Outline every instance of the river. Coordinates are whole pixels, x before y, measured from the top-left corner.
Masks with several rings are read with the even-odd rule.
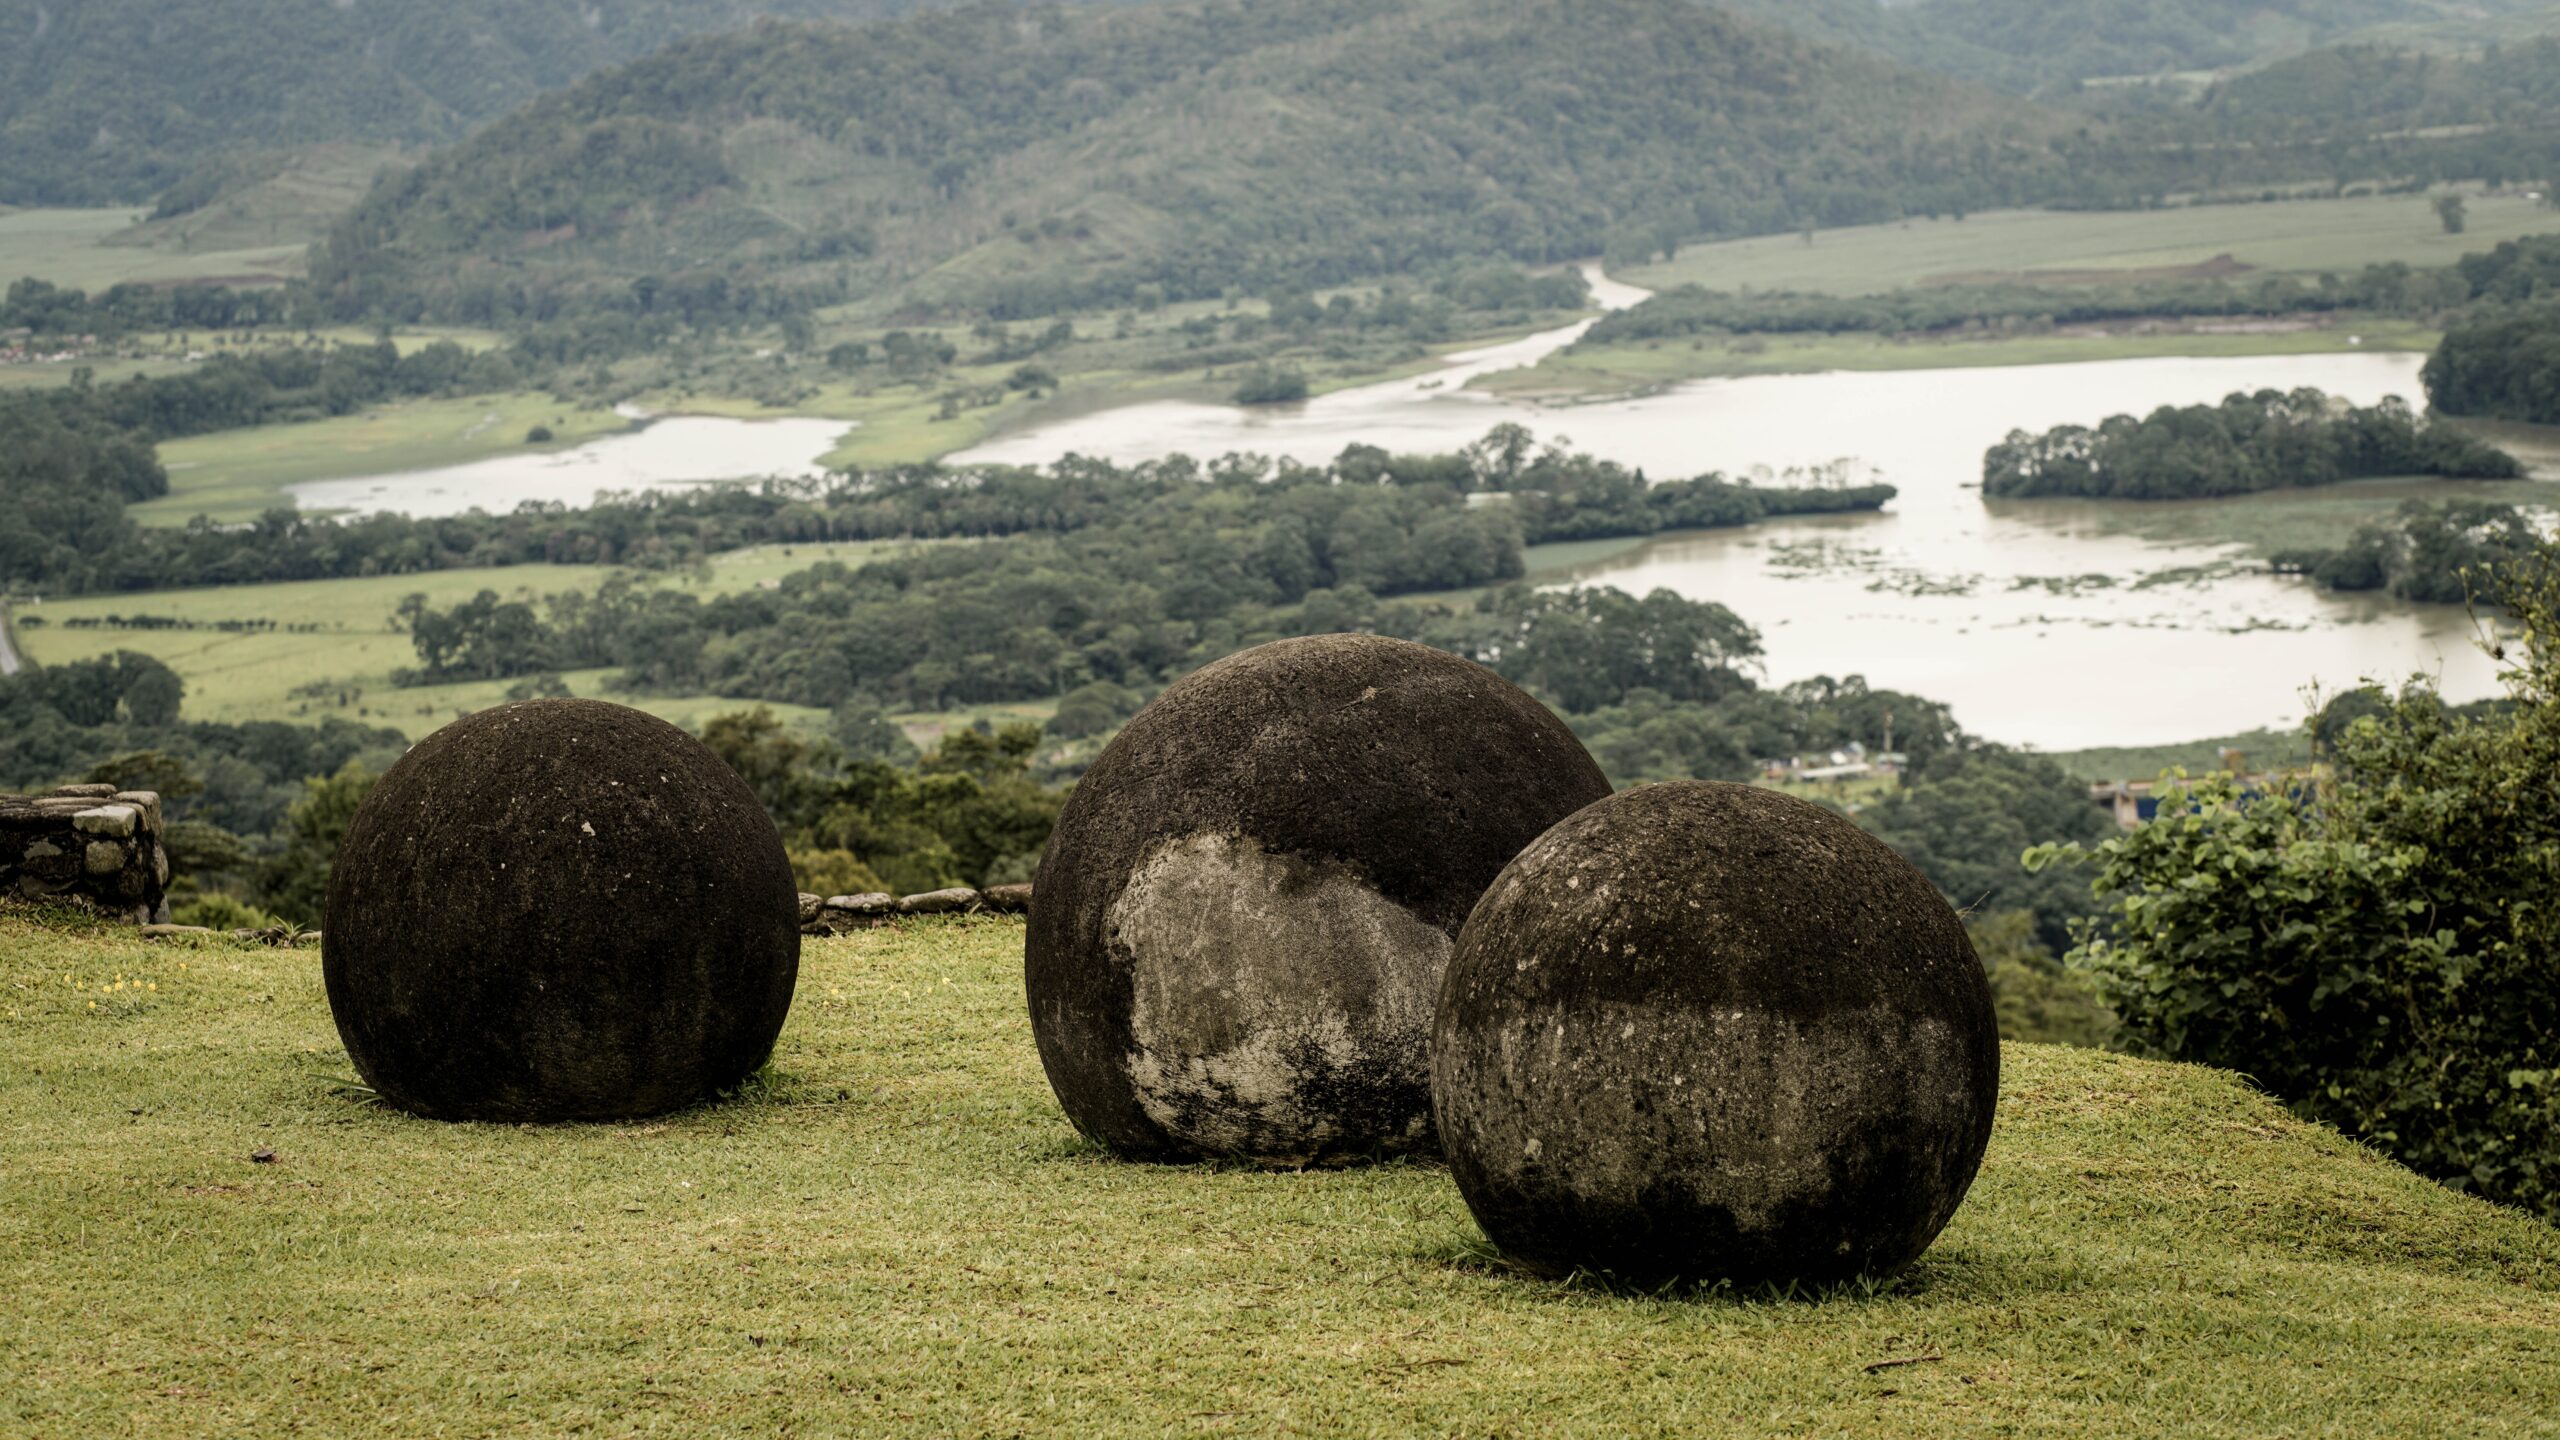
[[[1884,514],[1769,522],[1749,529],[1664,536],[1544,579],[1645,592],[1657,587],[1729,605],[1763,632],[1767,681],[1850,675],[1947,701],[1976,733],[2049,749],[2163,743],[2295,722],[2309,690],[2428,673],[2460,700],[2494,693],[2495,674],[2460,610],[2323,594],[2305,581],[2270,575],[2235,544],[2131,534],[2166,516],[2127,503],[1985,502],[1978,488],[1982,453],[2014,428],[2036,429],[2219,399],[2233,391],[2313,386],[2364,405],[2395,395],[2422,405],[2418,355],[2365,353],[2131,360],[2063,365],[1812,374],[1690,382],[1644,397],[1559,408],[1459,391],[1463,376],[1532,361],[1578,335],[1560,330],[1458,359],[1447,374],[1347,390],[1279,411],[1196,404],[1147,404],[1082,416],[999,439],[955,459],[1035,464],[1073,453],[1124,461],[1247,450],[1319,463],[1355,440],[1405,452],[1449,451],[1507,420],[1662,478],[1710,472],[1769,475],[1839,462],[1901,490]],[[2373,497],[2375,487],[2302,497],[2305,506]],[[2498,493],[2549,494],[2539,484]]]

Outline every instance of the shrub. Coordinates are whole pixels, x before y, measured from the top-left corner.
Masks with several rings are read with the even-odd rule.
[[[1278,366],[1265,364],[1248,371],[1234,393],[1235,403],[1242,405],[1281,404],[1306,400],[1309,394],[1309,383],[1303,371],[1293,366]]]
[[[2336,733],[2328,772],[2290,793],[2250,793],[2225,777],[2197,783],[2185,810],[2095,847],[2039,847],[2028,863],[2093,859],[2103,914],[2082,926],[2070,962],[2094,974],[2134,1050],[2239,1069],[2307,1115],[2335,1124],[2444,1182],[2560,1219],[2560,908],[2550,901],[2560,890],[2560,585],[2546,551],[2490,577],[2523,633],[2503,651],[2513,705],[2478,715],[2456,714],[2417,682]]]

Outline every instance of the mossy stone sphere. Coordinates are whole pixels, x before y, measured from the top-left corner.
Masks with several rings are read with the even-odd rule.
[[[1957,914],[1914,867],[1845,817],[1775,792],[1738,785],[1679,782],[1625,792],[1575,814],[1528,847],[1493,884],[1465,926],[1445,979],[1434,1030],[1433,1085],[1441,1140],[1465,1200],[1496,1247],[1539,1272],[1601,1271],[1640,1282],[1826,1283],[1897,1272],[1923,1252],[1964,1199],[1993,1128],[1999,1045],[1988,981]]]
[[[798,963],[797,888],[777,830],[753,793],[708,747],[678,728],[634,709],[588,700],[543,699],[484,710],[433,733],[388,770],[353,817],[331,871],[322,943],[326,993],[355,1069],[389,1103],[433,1119],[533,1122],[621,1119],[668,1111],[738,1083],[767,1059],[789,1009]]]
[[[1524,844],[1610,788],[1573,733],[1536,701],[1485,668],[1426,646],[1369,636],[1335,635],[1278,642],[1222,659],[1171,686],[1108,746],[1068,800],[1037,874],[1027,941],[1026,980],[1038,1049],[1061,1106],[1084,1134],[1127,1156],[1165,1161],[1224,1156],[1277,1166],[1431,1149],[1427,1048],[1433,1006],[1455,935],[1484,888]]]

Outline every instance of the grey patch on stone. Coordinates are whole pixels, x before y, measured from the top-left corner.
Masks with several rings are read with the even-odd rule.
[[[113,798],[119,803],[133,806],[140,814],[143,827],[155,831],[162,828],[162,801],[158,793],[147,791],[116,792]]]
[[[883,893],[874,892],[854,895],[842,895],[829,898],[823,902],[823,910],[831,915],[858,918],[877,918],[895,913],[899,903],[896,897]]]
[[[1143,861],[1109,911],[1108,926],[1132,976],[1130,1079],[1148,1119],[1186,1146],[1204,1154],[1249,1154],[1268,1161],[1316,1158],[1347,1138],[1338,1099],[1347,1087],[1403,1090],[1414,1098],[1401,1138],[1415,1142],[1429,1134],[1425,1062],[1433,1004],[1451,947],[1450,937],[1375,891],[1347,866],[1270,853],[1244,837],[1203,833],[1165,841]]]
[[[1204,1150],[1159,1123],[1129,1070],[1129,1056],[1152,1049],[1136,1039],[1133,959],[1112,918],[1133,878],[1171,843],[1220,835],[1296,861],[1314,878],[1344,877],[1450,938],[1504,865],[1557,821],[1609,793],[1609,782],[1569,728],[1535,700],[1482,666],[1427,646],[1374,636],[1328,635],[1277,642],[1219,660],[1172,684],[1108,745],[1070,795],[1040,862],[1025,938],[1025,989],[1044,1072],[1068,1117],[1084,1135],[1129,1158],[1178,1162],[1217,1154],[1285,1166],[1433,1150],[1421,1044],[1404,1062],[1345,1077],[1311,1044],[1306,1053],[1331,1090],[1301,1089],[1301,1110],[1321,1102],[1326,1139],[1261,1126],[1254,1150]],[[1299,937],[1310,951],[1321,945],[1320,931]],[[1369,990],[1405,983],[1373,976]]]
[[[211,928],[160,923],[152,923],[143,925],[139,933],[143,939],[158,939],[175,938],[194,935],[210,935],[215,933]]]
[[[122,844],[110,840],[92,841],[86,848],[84,866],[87,873],[93,876],[112,875],[123,869],[127,861],[127,852]]]
[[[50,797],[101,799],[113,797],[118,793],[114,785],[102,783],[86,783],[57,786],[50,793]]]
[[[955,888],[906,896],[896,901],[896,909],[899,914],[922,915],[957,913],[974,908],[979,904],[979,894],[975,889]]]
[[[989,887],[980,892],[986,907],[999,913],[1014,914],[1027,914],[1031,908],[1035,888],[1030,884],[1013,884]]]
[[[152,866],[155,883],[165,886],[171,877],[171,866],[166,848],[156,843],[152,847]]]
[[[29,844],[23,852],[24,858],[31,861],[54,858],[64,853],[61,848],[47,841],[37,840]]]
[[[806,925],[816,920],[824,901],[823,897],[812,893],[800,892],[797,898],[798,909],[797,914],[801,924]]]
[[[74,828],[89,834],[129,837],[136,832],[141,814],[134,806],[117,804],[86,809],[73,816]]]

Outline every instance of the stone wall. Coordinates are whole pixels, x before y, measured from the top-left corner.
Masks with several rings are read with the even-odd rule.
[[[163,820],[159,795],[144,791],[120,792],[110,785],[73,785],[35,796],[0,794],[0,896],[29,901],[65,903],[138,925],[165,918],[164,894],[171,870],[162,842]]]
[[[1031,885],[1006,885],[981,890],[953,889],[900,897],[882,893],[825,897],[803,892],[799,897],[801,928],[806,935],[830,935],[879,926],[901,916],[980,913],[1027,914],[1032,901]]]

